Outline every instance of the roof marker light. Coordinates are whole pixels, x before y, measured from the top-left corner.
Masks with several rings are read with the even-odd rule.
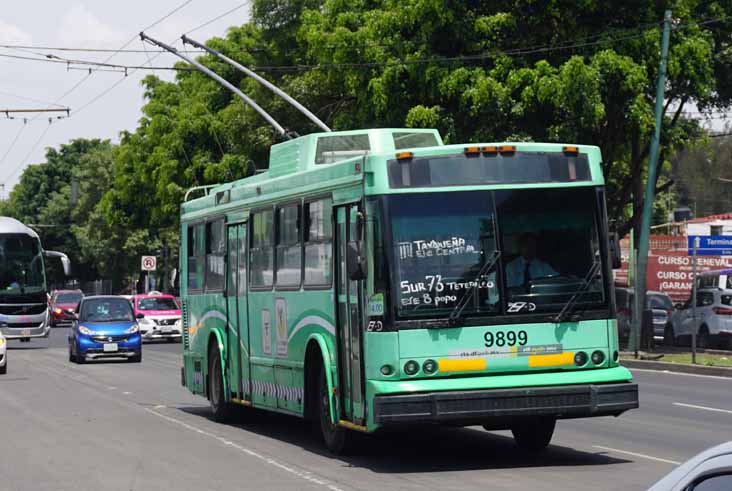
[[[481,151],[480,147],[476,146],[469,146],[464,148],[464,151],[466,155],[479,155]]]
[[[491,154],[494,155],[498,153],[498,147],[496,146],[484,146],[483,148],[482,146],[482,151],[487,154]]]
[[[396,153],[396,159],[399,160],[409,159],[413,158],[413,152],[405,151],[401,152]]]
[[[564,146],[563,148],[563,152],[566,154],[570,154],[577,155],[579,152],[579,150],[577,146]]]
[[[508,153],[515,153],[517,148],[513,145],[500,145],[498,149],[501,154]]]

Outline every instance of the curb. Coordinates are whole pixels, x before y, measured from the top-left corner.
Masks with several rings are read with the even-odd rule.
[[[732,378],[732,368],[722,367],[716,367],[700,365],[691,365],[669,362],[643,360],[625,359],[621,359],[619,363],[627,368],[634,368],[663,371],[704,375],[727,377]]]

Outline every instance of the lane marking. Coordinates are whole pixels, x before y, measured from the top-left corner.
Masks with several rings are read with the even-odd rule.
[[[627,368],[631,371],[634,371],[652,373],[659,373],[673,375],[678,375],[692,377],[710,378],[732,382],[732,378],[728,377],[711,375],[696,374],[680,372],[675,372],[667,370],[657,370],[647,369],[631,368]]]
[[[601,446],[593,445],[593,448],[597,448],[603,450],[623,454],[625,454],[650,460],[676,465],[680,465],[681,462],[661,458],[639,453],[633,452]]]
[[[732,410],[721,409],[702,406],[689,404],[684,403],[674,402],[673,405],[678,406],[690,408],[710,411],[723,413],[732,414]]]
[[[149,408],[142,408],[146,411],[165,420],[183,427],[197,433],[214,439],[226,445],[236,449],[250,456],[254,457],[295,476],[307,481],[327,488],[333,491],[344,491],[334,485],[318,478],[308,472],[302,472],[271,458],[249,449],[217,435],[184,422],[178,419],[168,416]]]

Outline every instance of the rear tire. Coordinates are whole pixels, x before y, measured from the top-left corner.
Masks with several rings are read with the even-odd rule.
[[[549,417],[538,417],[533,419],[522,422],[512,426],[511,431],[514,437],[516,443],[521,450],[532,453],[537,453],[546,449],[550,442],[553,435],[556,423],[556,419]]]
[[[208,385],[209,389],[209,400],[214,420],[220,423],[225,423],[232,420],[234,413],[234,408],[232,404],[227,402],[225,397],[224,390],[223,376],[221,366],[220,353],[215,344],[212,344],[209,350]]]
[[[4,366],[0,367],[0,375],[6,374],[7,372],[7,360]]]
[[[345,428],[332,424],[330,416],[330,399],[324,367],[320,364],[318,400],[318,409],[321,434],[326,447],[332,453],[338,455],[344,455],[351,451],[353,436],[350,431]]]
[[[667,324],[664,331],[664,335],[663,344],[669,347],[676,345],[676,341],[672,324]]]

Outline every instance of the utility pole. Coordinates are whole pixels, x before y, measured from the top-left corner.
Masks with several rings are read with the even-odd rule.
[[[655,130],[651,143],[648,173],[642,215],[638,248],[638,260],[636,274],[635,293],[638,307],[645,312],[646,306],[646,282],[649,247],[650,224],[655,190],[663,111],[666,70],[672,15],[671,10],[666,10],[664,16],[664,25],[662,37],[659,70],[657,82],[655,108]],[[635,346],[631,348],[634,352],[638,348],[637,344],[642,325],[642,320],[647,316],[639,314],[634,316],[632,329],[633,333],[630,338]]]

